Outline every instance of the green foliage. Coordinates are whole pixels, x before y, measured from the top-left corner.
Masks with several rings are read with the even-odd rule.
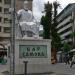
[[[73,37],[75,37],[75,30],[74,30],[71,35]]]
[[[52,3],[49,4],[49,1],[46,5],[45,3],[45,11],[46,13],[44,17],[43,15],[41,19],[41,23],[43,26],[43,31],[44,29],[43,34],[43,38],[46,39],[50,39],[50,34],[51,36],[50,32],[51,28],[52,16]]]
[[[59,36],[56,31],[54,33],[53,31],[52,38],[52,47],[56,49],[57,50],[61,50],[61,46],[62,46],[60,37]]]
[[[66,53],[71,50],[71,47],[68,43],[64,42],[63,47],[64,52]]]
[[[73,44],[72,45],[74,49],[75,47],[75,30],[71,33],[70,37],[71,36]]]
[[[48,18],[47,16],[42,16],[41,21],[42,26],[43,24],[43,28],[44,32],[43,30],[43,35],[44,39],[50,39],[50,29],[49,25]]]
[[[54,4],[47,2],[49,3],[45,4],[45,11],[46,13],[44,17],[43,15],[41,19],[41,23],[43,26],[43,38],[46,39],[50,39],[51,37],[52,41],[52,48],[54,48],[58,50],[61,46],[61,40],[58,33],[57,32],[56,28],[57,24],[58,24],[56,20],[57,12],[58,5],[56,1],[53,3]],[[52,11],[53,9],[54,7],[54,11]],[[53,16],[54,16],[54,17],[53,18]]]
[[[49,3],[45,4],[45,9],[46,15],[49,19],[50,22],[52,19],[52,3],[47,2]]]
[[[54,3],[53,1],[54,12],[53,16],[54,16],[53,20],[52,31],[52,40],[53,46],[52,44],[53,48],[56,48],[56,50],[59,50],[61,47],[62,46],[60,37],[58,33],[57,34],[57,30],[56,27],[58,23],[56,19],[57,14],[57,10],[59,5],[57,1],[55,1]]]
[[[43,37],[43,30],[40,30],[39,32],[39,36],[42,37]]]

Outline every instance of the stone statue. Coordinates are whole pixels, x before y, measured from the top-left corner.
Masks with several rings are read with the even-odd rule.
[[[27,36],[26,35],[34,37],[32,36],[36,35],[40,35],[38,34],[39,30],[39,27],[38,27],[34,17],[31,10],[28,10],[27,6],[28,2],[26,0],[24,3],[24,8],[20,10],[17,12],[18,16],[19,23],[23,32],[23,35]]]
[[[26,0],[24,3],[24,8],[20,10],[17,12],[19,20],[21,21],[19,22],[24,22],[22,21],[26,22],[30,22],[33,21],[33,16],[32,11],[28,10],[27,6],[28,2]]]

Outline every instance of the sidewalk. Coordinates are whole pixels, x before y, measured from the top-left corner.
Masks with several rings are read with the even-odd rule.
[[[7,70],[6,65],[1,65],[0,63],[0,75],[5,75],[1,72],[3,72]]]
[[[65,63],[58,63],[52,66],[52,71],[56,73],[66,74],[71,75],[75,75],[75,66],[74,64],[72,68],[70,68],[70,65],[65,65]]]
[[[27,73],[38,73],[36,75],[75,75],[75,65],[74,64],[72,68],[71,69],[69,65],[65,65],[64,63],[57,63],[57,64],[41,64],[40,66],[38,63],[37,65],[34,64],[33,65],[29,65],[29,64],[27,65]],[[0,75],[3,75],[2,72],[7,71],[7,65],[0,65]],[[38,74],[39,73],[39,74]]]
[[[75,75],[75,66],[74,64],[72,68],[71,69],[69,65],[65,65],[64,63],[59,63],[55,64],[46,64],[38,65],[34,65],[28,66],[28,72],[29,74],[32,68],[36,73],[38,69],[39,74],[40,73],[43,72],[41,73],[46,72],[52,72],[56,74],[56,75],[60,75],[58,74],[63,75]],[[33,68],[34,67],[36,68]],[[51,75],[51,74],[50,73],[50,75]]]

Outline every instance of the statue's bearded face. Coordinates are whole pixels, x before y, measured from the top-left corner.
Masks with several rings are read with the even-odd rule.
[[[28,10],[28,1],[24,1],[24,9]]]

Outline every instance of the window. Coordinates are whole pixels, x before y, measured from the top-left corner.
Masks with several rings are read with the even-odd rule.
[[[2,12],[2,7],[0,7],[0,12]]]
[[[4,18],[4,23],[9,23],[9,19],[8,18]]]
[[[0,0],[1,3],[3,1],[1,0]]]
[[[9,8],[4,8],[4,13],[7,14],[9,13]]]
[[[6,33],[10,33],[10,27],[4,27],[4,32]]]
[[[2,21],[2,17],[0,17],[0,23]]]
[[[0,33],[1,31],[1,25],[0,27]]]
[[[4,0],[4,4],[10,4],[11,2],[11,0]]]

